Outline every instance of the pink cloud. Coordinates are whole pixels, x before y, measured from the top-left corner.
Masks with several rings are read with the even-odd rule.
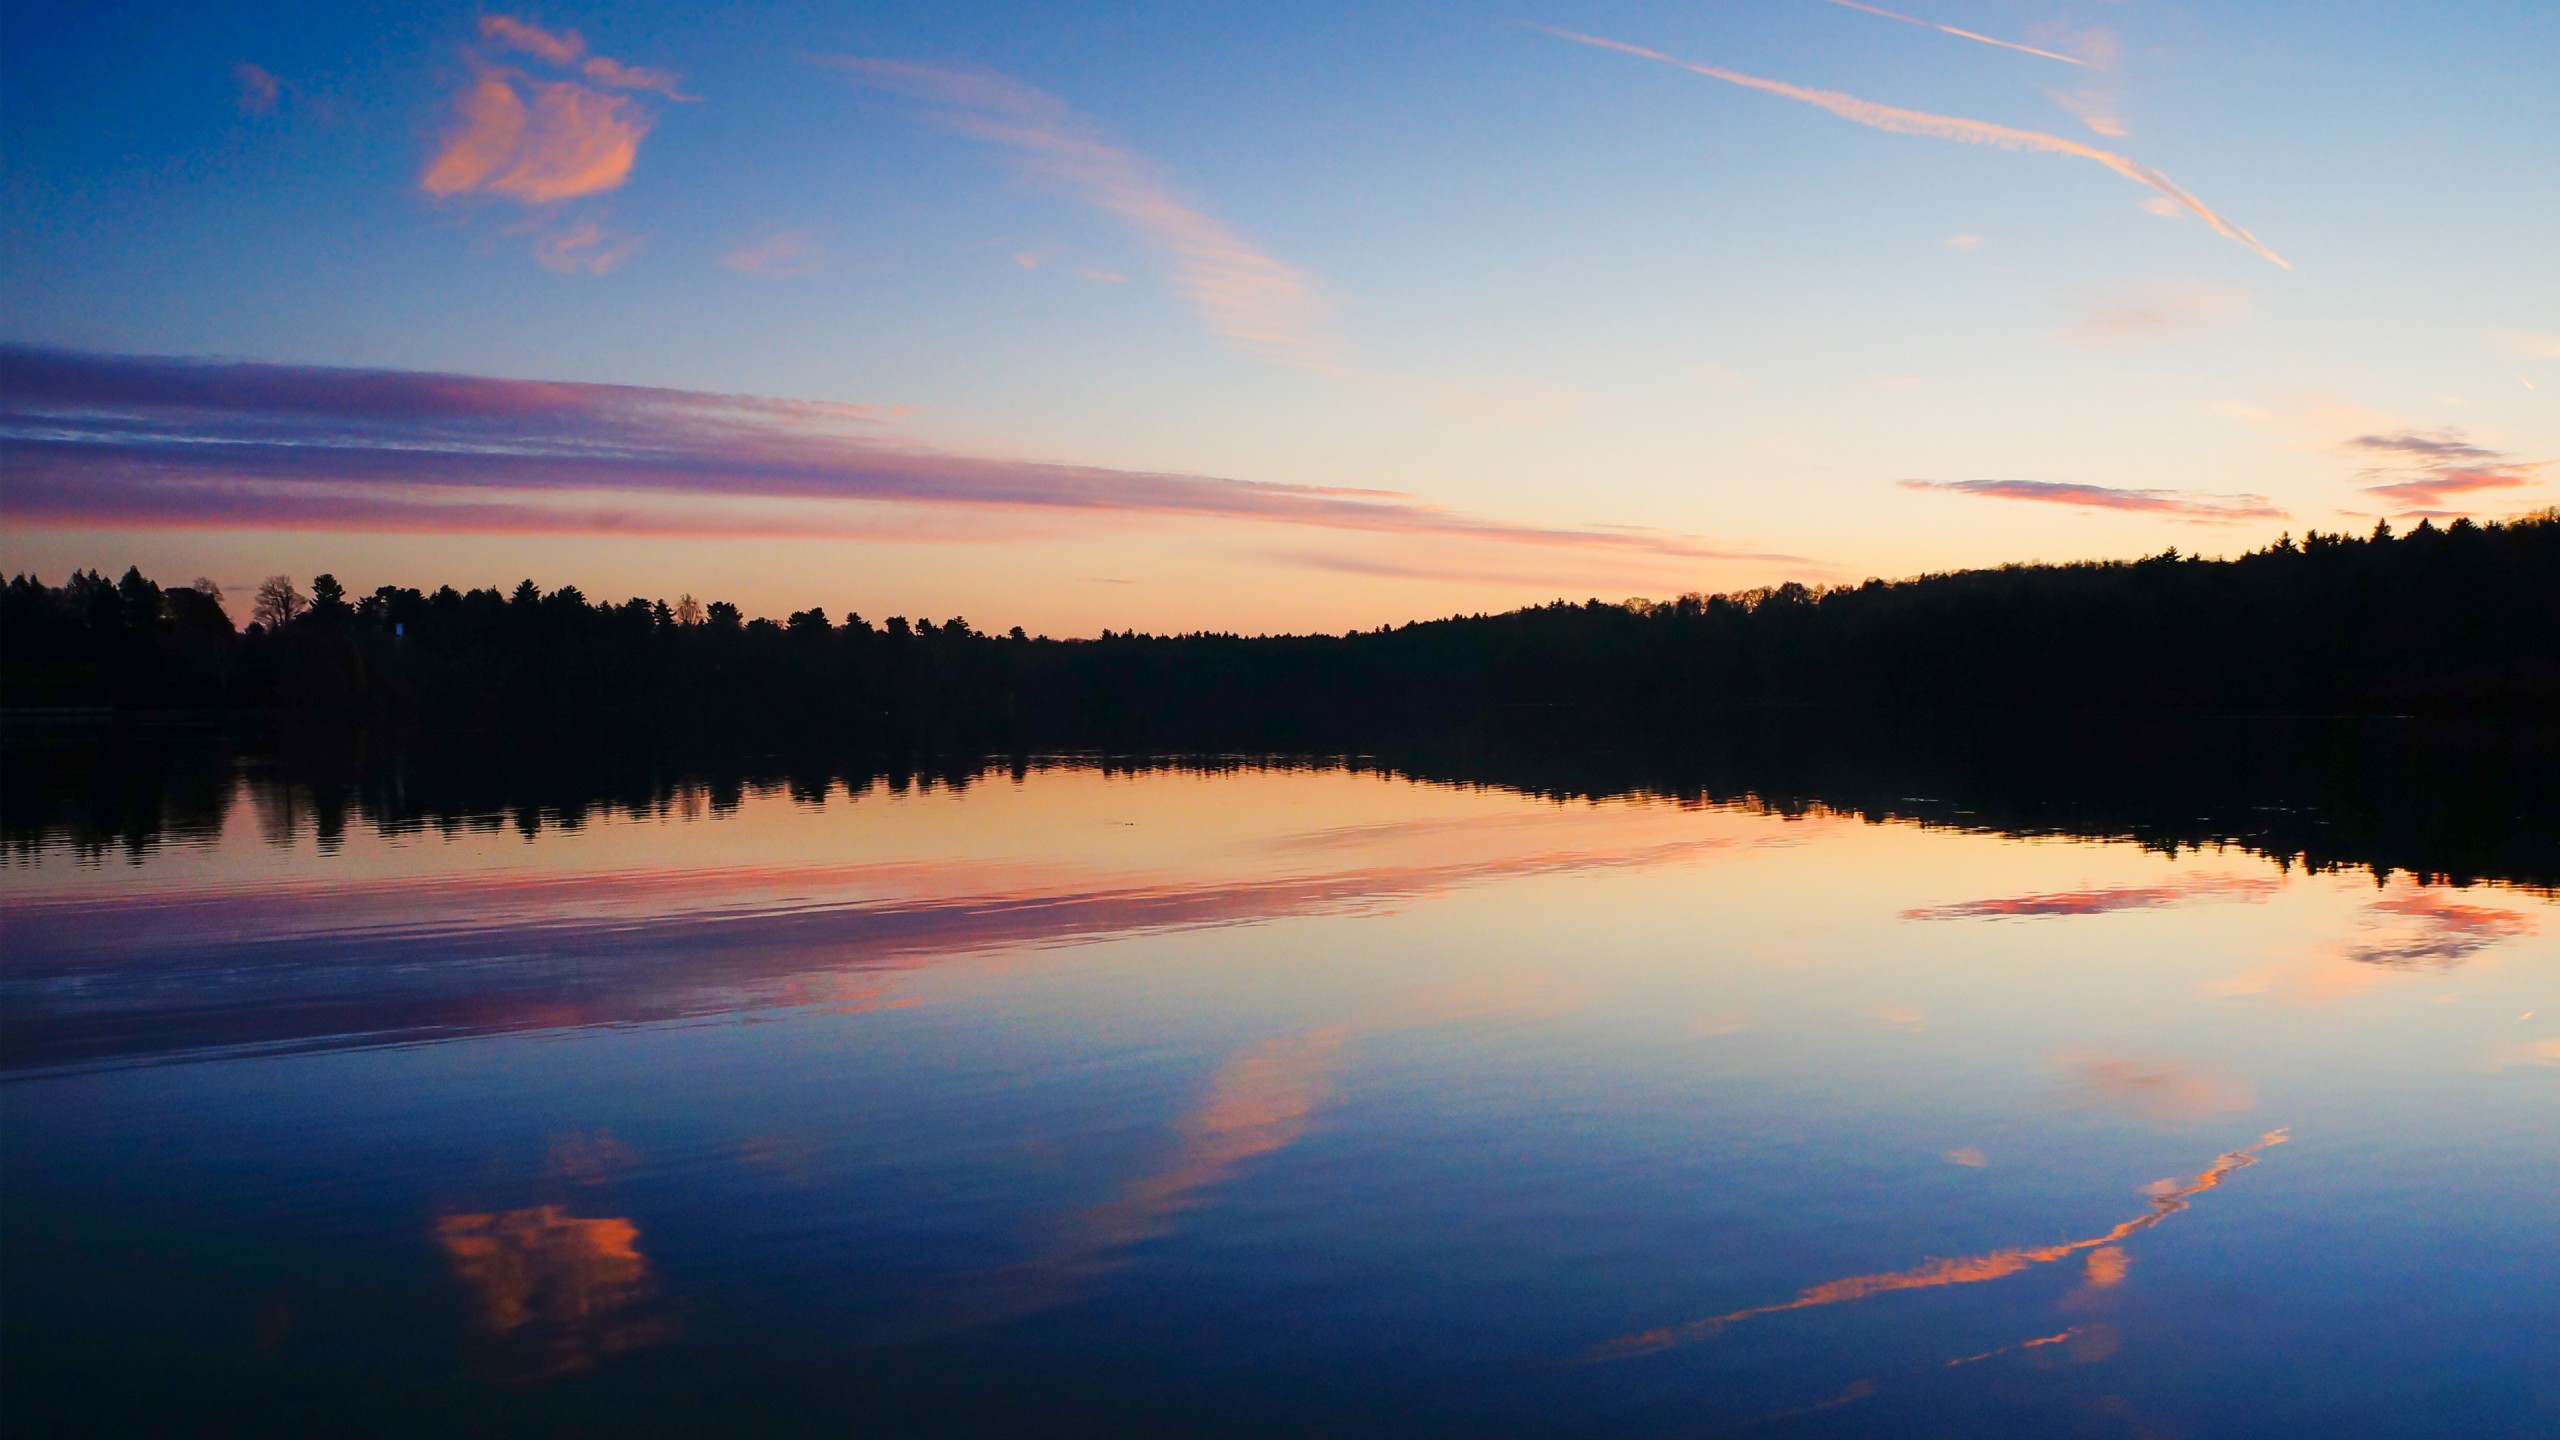
[[[509,200],[533,209],[535,218],[512,233],[534,233],[533,257],[555,273],[606,274],[638,250],[639,238],[607,230],[591,216],[559,223],[551,210],[562,202],[612,191],[627,184],[656,117],[627,91],[648,90],[679,100],[673,74],[590,54],[576,31],[551,32],[506,15],[483,16],[479,33],[491,48],[530,57],[532,62],[568,73],[564,78],[542,78],[478,54],[469,56],[470,80],[452,101],[452,116],[419,178],[420,189],[438,201],[472,198]]]
[[[1005,538],[990,521],[1129,525],[1168,518],[1260,523],[1659,559],[1732,559],[1744,554],[1686,535],[1642,528],[1535,526],[1470,515],[1399,493],[965,456],[901,441],[885,428],[894,411],[691,391],[423,373],[88,355],[0,344],[0,516],[24,525],[370,529],[537,533],[914,533],[940,524],[952,537]]]
[[[1905,489],[1960,493],[1979,497],[2070,505],[2083,508],[2160,514],[2198,523],[2228,523],[2242,520],[2284,518],[2286,512],[2271,506],[2263,495],[2202,495],[2191,492],[2120,488],[2078,483],[2025,480],[1980,479],[1955,481],[1904,480],[1898,483]]]
[[[2361,435],[2348,441],[2347,449],[2385,462],[2366,472],[2367,477],[2386,482],[2366,487],[2366,492],[2383,498],[2405,515],[2438,516],[2465,512],[2442,509],[2454,496],[2524,488],[2540,483],[2537,474],[2551,462],[2528,462],[2469,441],[2456,430],[2431,432],[2405,431]]]
[[[617,189],[628,180],[641,142],[653,124],[652,117],[626,96],[609,94],[572,81],[538,82],[501,69],[481,68],[471,86],[455,101],[455,119],[420,179],[421,188],[440,200],[473,193],[500,196],[538,205]]]

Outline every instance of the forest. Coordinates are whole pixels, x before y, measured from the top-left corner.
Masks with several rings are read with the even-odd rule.
[[[2560,510],[2504,521],[2286,537],[2231,560],[2163,553],[2140,560],[2014,565],[1820,589],[1799,584],[1662,601],[1590,599],[1331,635],[1137,634],[1061,639],[980,630],[965,620],[832,618],[823,608],[752,620],[726,602],[591,599],[572,586],[350,592],[334,575],[271,578],[244,602],[203,581],[185,587],[86,570],[57,585],[18,575],[0,595],[0,704],[16,715],[99,713],[284,718],[508,733],[696,733],[739,739],[809,736],[995,747],[1044,744],[1289,746],[1482,727],[1672,727],[1734,707],[1808,706],[1881,713],[2017,712],[2560,717]]]

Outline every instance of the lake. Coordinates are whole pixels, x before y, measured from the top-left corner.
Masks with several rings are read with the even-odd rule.
[[[1858,801],[1703,785],[1549,786],[1341,758],[1019,761],[643,781],[515,800],[374,756],[342,785],[231,756],[114,809],[123,828],[15,818],[0,884],[0,1299],[12,1433],[475,1433],[2545,1436],[2560,1420],[2560,902],[2530,864],[2429,871],[2425,825],[2248,802],[2343,839],[2326,854],[2212,824],[2183,839],[2134,823],[2025,824],[1964,793]]]

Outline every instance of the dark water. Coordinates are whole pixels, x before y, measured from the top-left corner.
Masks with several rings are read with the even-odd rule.
[[[372,755],[321,777],[221,752],[49,750],[16,761],[0,900],[0,1402],[12,1433],[504,1433],[2448,1436],[2560,1434],[2560,915],[2544,865],[2554,820],[2513,783],[2410,801],[2361,762],[2261,793],[2240,779],[2094,777],[2088,789],[1884,769],[1602,784],[1359,761],[763,767],[563,782],[557,768]]]

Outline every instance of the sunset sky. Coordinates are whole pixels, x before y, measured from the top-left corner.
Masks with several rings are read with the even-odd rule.
[[[595,597],[692,593],[764,612],[962,615],[983,627],[1329,629],[1548,600],[1856,579],[2002,561],[2252,549],[2282,532],[2529,512],[2560,497],[2560,4],[2162,4],[2149,0],[1470,4],[1410,5],[149,5],[9,6],[0,39],[0,570],[143,569],[164,582],[333,571],[349,585],[575,583]]]

